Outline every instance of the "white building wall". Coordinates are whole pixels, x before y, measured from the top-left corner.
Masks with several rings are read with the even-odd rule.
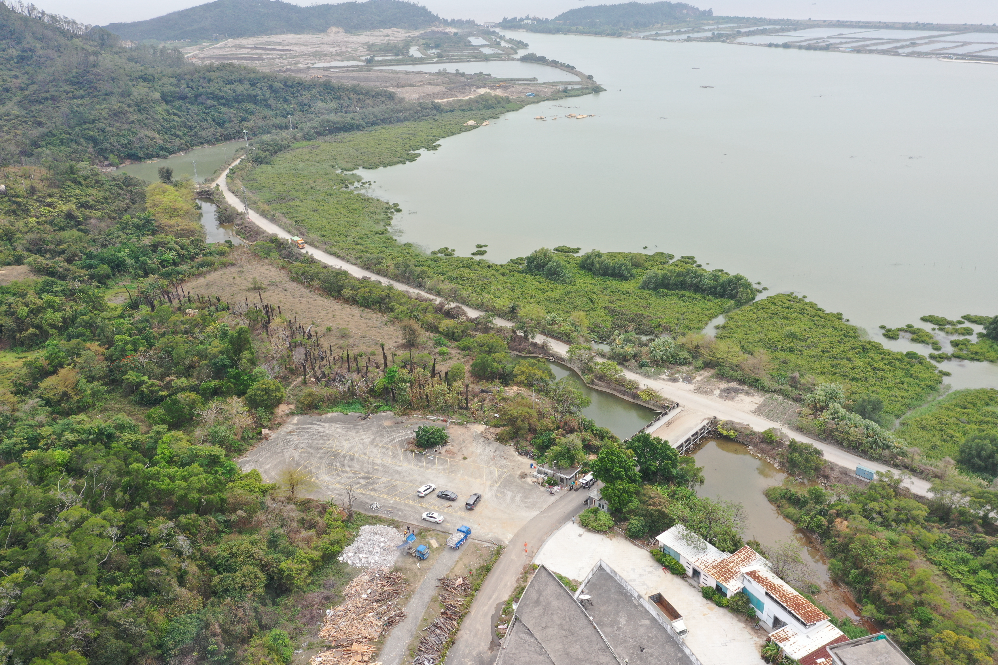
[[[824,622],[817,623],[809,629],[796,617],[767,595],[766,590],[757,584],[751,579],[743,576],[744,587],[763,602],[764,610],[759,617],[772,630],[774,622],[777,617],[787,625],[792,627],[796,632],[805,634],[818,627]]]

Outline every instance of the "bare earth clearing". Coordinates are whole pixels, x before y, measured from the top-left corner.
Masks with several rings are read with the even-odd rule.
[[[237,247],[228,256],[235,264],[198,277],[185,284],[185,290],[193,294],[216,296],[228,302],[236,309],[263,302],[281,308],[282,315],[289,319],[295,318],[305,326],[312,325],[321,337],[322,344],[352,351],[375,352],[380,357],[380,342],[389,350],[403,347],[399,327],[380,314],[318,295],[304,286],[290,279],[286,273],[271,263],[254,255],[246,247]],[[252,288],[254,279],[265,288],[259,293]]]
[[[243,470],[258,469],[266,480],[273,483],[282,469],[303,467],[312,473],[320,487],[310,495],[345,505],[347,489],[354,491],[356,508],[419,525],[423,511],[442,513],[445,522],[435,528],[450,533],[463,523],[471,526],[473,539],[506,543],[526,523],[555,499],[533,481],[529,460],[519,457],[513,449],[485,438],[482,425],[449,426],[450,442],[439,454],[413,454],[407,445],[418,425],[440,422],[403,419],[388,413],[365,417],[355,414],[328,414],[324,416],[294,416],[268,440],[261,443],[238,461]],[[415,491],[426,482],[457,492],[459,500],[452,502],[436,497],[436,493],[419,499]],[[474,511],[465,510],[464,501],[476,491],[484,496]],[[369,510],[377,502],[381,508]]]
[[[337,27],[321,34],[288,34],[231,39],[216,44],[198,45],[184,49],[191,61],[242,64],[264,71],[390,90],[408,101],[441,101],[469,98],[489,91],[512,97],[521,97],[530,92],[542,97],[561,90],[563,84],[535,83],[528,80],[500,79],[474,73],[486,56],[477,46],[449,44],[441,49],[428,49],[424,44],[452,31],[411,32],[399,29],[388,29],[348,34]],[[451,72],[399,71],[373,68],[386,65],[434,63]],[[490,47],[502,59],[516,59],[516,49],[503,46],[499,40],[486,37]],[[579,83],[578,77],[566,71],[564,81]],[[365,63],[370,56],[374,58],[373,67]],[[456,69],[467,73],[455,73]]]

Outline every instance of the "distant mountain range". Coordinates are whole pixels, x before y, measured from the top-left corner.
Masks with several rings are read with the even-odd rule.
[[[401,0],[369,0],[365,2],[347,2],[340,4],[323,4],[304,7],[278,0],[216,0],[212,2],[144,21],[125,23],[113,23],[105,26],[107,30],[126,39],[139,42],[149,40],[164,41],[201,40],[217,38],[232,38],[285,33],[319,33],[336,26],[348,31],[361,31],[385,28],[422,29],[441,22],[440,18],[422,6]]]
[[[689,4],[663,1],[650,3],[629,2],[621,4],[588,6],[572,9],[550,19],[536,19],[528,17],[504,19],[501,25],[508,28],[516,27],[536,32],[574,32],[604,34],[615,34],[619,32],[644,28],[682,21],[713,16],[712,9],[702,10]]]

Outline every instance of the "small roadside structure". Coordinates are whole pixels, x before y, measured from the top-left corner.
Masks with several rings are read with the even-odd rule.
[[[585,505],[588,507],[595,507],[605,512],[609,512],[608,502],[601,497],[600,488],[594,488],[589,493],[585,501]]]
[[[846,641],[827,647],[831,663],[835,665],[915,665],[887,635],[882,632],[877,634]]]
[[[738,593],[744,593],[755,610],[758,620],[786,656],[810,665],[830,665],[831,661],[825,647],[847,641],[846,636],[832,623],[827,615],[776,575],[766,559],[747,546],[732,554],[723,553],[681,525],[676,525],[656,538],[662,551],[681,563],[691,578],[702,587],[711,587],[728,599]]]
[[[537,471],[547,476],[555,478],[560,486],[565,486],[575,481],[581,469],[581,466],[567,469],[552,467],[537,466]]]

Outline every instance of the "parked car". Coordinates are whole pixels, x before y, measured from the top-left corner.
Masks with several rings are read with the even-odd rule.
[[[427,484],[417,489],[417,495],[420,497],[425,497],[436,489],[435,485],[431,484]]]
[[[429,522],[440,524],[444,521],[444,517],[440,514],[435,512],[426,512],[422,514],[422,519]]]
[[[450,490],[443,490],[437,493],[437,497],[451,501],[457,501],[458,497],[457,493]]]
[[[482,497],[480,493],[473,493],[469,498],[466,503],[466,510],[473,510],[480,501]]]

